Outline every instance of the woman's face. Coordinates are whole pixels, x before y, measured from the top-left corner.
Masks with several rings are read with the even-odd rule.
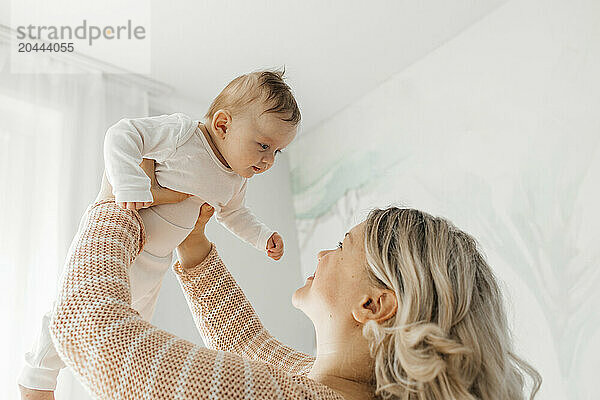
[[[350,229],[337,249],[320,251],[317,256],[318,264],[313,278],[308,278],[304,286],[296,290],[292,298],[293,305],[304,312],[315,324],[326,318],[342,318],[348,322],[355,323],[351,311],[357,307],[361,307],[361,303],[370,291],[371,284],[367,274],[366,265],[366,255],[364,247],[364,222]]]

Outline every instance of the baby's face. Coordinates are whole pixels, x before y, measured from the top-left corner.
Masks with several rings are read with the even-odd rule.
[[[227,132],[227,136],[223,143],[223,155],[234,172],[248,179],[255,175],[266,171],[274,164],[277,154],[289,144],[295,137],[297,129],[292,123],[281,120],[281,114],[273,113],[265,113],[261,115],[264,106],[260,104],[252,105],[244,112],[232,117],[231,124]]]

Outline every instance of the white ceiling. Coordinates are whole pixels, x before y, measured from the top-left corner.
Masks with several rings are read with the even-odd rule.
[[[152,1],[152,77],[173,86],[181,95],[206,105],[233,78],[243,73],[261,68],[285,65],[289,83],[295,92],[303,114],[303,129],[308,130],[316,124],[334,114],[393,75],[414,62],[480,19],[505,1],[496,0],[368,1],[344,0],[331,1],[317,0],[291,1],[256,0],[216,1]]]
[[[195,0],[151,0],[151,77],[172,87],[178,96],[199,105],[198,116],[228,81],[243,73],[263,68],[285,66],[289,83],[295,92],[303,114],[302,130],[308,130],[337,112],[393,75],[424,56],[491,12],[508,0],[384,0],[371,2],[352,0],[251,0]],[[8,24],[8,0],[0,0],[0,23]]]

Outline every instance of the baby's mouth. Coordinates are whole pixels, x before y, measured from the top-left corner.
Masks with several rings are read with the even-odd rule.
[[[252,167],[255,172],[259,172],[261,169],[255,166],[252,166]]]

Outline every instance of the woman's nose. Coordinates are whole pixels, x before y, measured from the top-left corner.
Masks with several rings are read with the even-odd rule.
[[[332,251],[333,250],[323,250],[319,252],[318,251],[317,257],[318,261],[320,261],[322,257]]]

